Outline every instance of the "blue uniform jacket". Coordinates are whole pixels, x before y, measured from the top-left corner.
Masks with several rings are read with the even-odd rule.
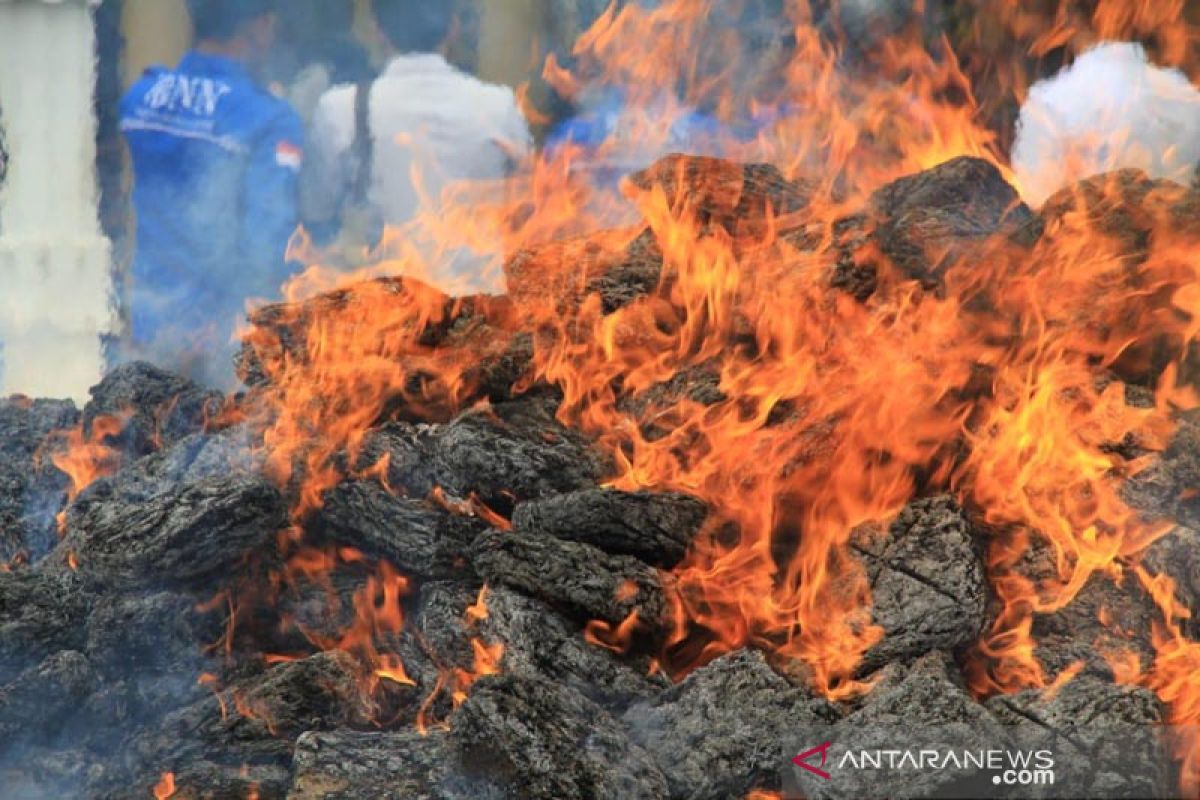
[[[152,68],[133,86],[121,103],[121,125],[130,149],[134,173],[133,202],[137,217],[137,246],[132,275],[131,308],[134,342],[149,343],[173,336],[195,346],[196,334],[206,330],[227,342],[247,297],[274,297],[289,273],[285,260],[286,245],[297,225],[297,180],[302,160],[303,126],[299,116],[285,103],[258,85],[241,65],[226,58],[193,52],[186,55],[176,69]]]

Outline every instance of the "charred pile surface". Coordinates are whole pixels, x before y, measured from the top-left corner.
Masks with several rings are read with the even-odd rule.
[[[994,548],[1013,532],[989,523],[974,498],[919,475],[909,504],[890,521],[856,530],[845,547],[844,575],[860,575],[869,589],[872,638],[853,675],[863,690],[828,699],[766,639],[712,652],[695,670],[674,670],[661,656],[686,635],[676,571],[700,545],[737,536],[719,507],[684,492],[612,489],[614,454],[559,421],[560,391],[528,378],[539,331],[522,331],[507,299],[454,300],[399,278],[289,306],[263,309],[240,360],[251,393],[233,402],[142,363],[120,368],[95,389],[87,407],[14,398],[0,403],[0,601],[0,791],[5,797],[358,798],[741,798],[757,790],[778,791],[796,728],[820,728],[831,740],[886,726],[937,728],[957,747],[1062,733],[1087,750],[1081,719],[1146,728],[1168,718],[1161,701],[1146,688],[1123,685],[1098,644],[1107,636],[1149,660],[1155,605],[1149,595],[1098,573],[1062,609],[1039,609],[1030,620],[1049,685],[1020,692],[983,692],[971,680],[979,642],[1007,611],[993,583]],[[830,291],[842,302],[867,303],[891,281],[942,292],[949,273],[993,246],[1031,248],[1064,212],[1065,197],[1036,217],[989,164],[964,158],[883,188],[860,213],[815,237],[804,216],[813,191],[767,167],[674,157],[632,179],[637,192],[684,191],[700,223],[735,238],[762,235],[774,213],[796,226],[779,233],[790,248],[831,251]],[[310,356],[306,320],[352,308],[369,296],[434,308],[414,334],[428,363],[459,353],[470,396],[456,399],[405,384],[379,400],[379,413],[326,462],[278,465],[253,404],[286,377],[281,366]],[[518,255],[510,266],[513,297],[553,294],[562,310],[590,302],[607,315],[669,288],[674,279],[649,228],[621,249],[592,252],[580,283],[537,285],[537,264],[588,255],[578,242]],[[1164,451],[1136,450],[1149,464],[1126,487],[1131,501],[1150,514],[1196,524],[1197,424],[1187,420]],[[699,365],[663,383],[624,392],[617,404],[638,419],[648,440],[675,434],[665,410],[683,402],[710,408],[725,402],[719,368]],[[1200,599],[1195,532],[1179,527],[1146,552],[1145,564],[1170,574],[1185,602]],[[927,796],[956,789],[923,773],[904,786],[806,787],[813,797]],[[1175,778],[1148,772],[1082,776],[1096,797],[1159,791]],[[1034,581],[1055,571],[1052,548],[1043,541],[1006,572]],[[818,459],[838,426],[796,426]],[[303,497],[303,481],[321,467],[331,473],[314,504]],[[783,407],[764,425],[786,431],[803,410]],[[1152,361],[1122,365],[1148,386]],[[780,537],[780,563],[795,543]]]

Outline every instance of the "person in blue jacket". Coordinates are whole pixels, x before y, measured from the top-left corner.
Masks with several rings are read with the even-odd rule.
[[[133,202],[136,213],[136,247],[129,290],[132,354],[226,387],[233,383],[233,336],[248,299],[275,296],[291,272],[284,258],[289,240],[297,226],[297,181],[303,158],[303,125],[297,113],[255,80],[255,71],[264,61],[274,40],[275,15],[272,0],[188,0],[197,41],[176,68],[151,67],[121,101],[121,127],[131,152],[134,177]]]

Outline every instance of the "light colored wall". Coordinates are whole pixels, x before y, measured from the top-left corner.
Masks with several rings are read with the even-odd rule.
[[[95,149],[93,29],[89,8],[81,1],[58,4],[0,2],[0,105],[4,108],[6,135],[11,157],[7,178],[0,192],[0,335],[0,396],[17,393],[35,396],[82,399],[101,374],[100,335],[112,327],[107,295],[110,287],[110,249],[100,232],[96,206]]]

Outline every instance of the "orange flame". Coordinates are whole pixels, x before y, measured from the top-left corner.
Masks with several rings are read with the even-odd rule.
[[[416,729],[425,736],[434,723],[431,717],[431,709],[444,690],[448,690],[453,707],[457,708],[467,699],[470,687],[482,677],[499,674],[504,653],[504,643],[497,642],[489,644],[476,636],[470,640],[473,662],[470,670],[460,667],[439,670],[439,675],[435,685],[423,701],[416,717]],[[466,608],[463,620],[469,629],[475,628],[479,623],[488,619],[489,613],[486,602],[488,589],[485,584],[480,590],[475,602]]]
[[[379,679],[406,685],[415,685],[397,655],[379,650],[379,642],[386,636],[400,634],[404,627],[404,613],[400,602],[409,592],[409,581],[384,561],[379,566],[376,573],[368,578],[365,586],[354,594],[354,622],[336,641],[310,634],[314,643],[323,650],[338,649],[355,655],[372,670],[366,685],[370,694],[378,688]]]
[[[239,715],[247,719],[254,720],[261,722],[272,736],[278,736],[278,731],[276,721],[263,703],[253,701],[234,689],[232,696],[235,708]],[[225,709],[223,700],[221,706],[224,715]]]
[[[153,794],[156,800],[165,800],[175,795],[176,791],[175,780],[175,775],[171,772],[163,772],[159,781],[153,788]]]
[[[119,450],[106,443],[119,435],[131,416],[130,411],[119,415],[100,415],[93,420],[90,433],[85,436],[82,425],[75,428],[56,432],[48,437],[44,448],[49,447],[51,463],[68,476],[67,503],[72,502],[79,494],[96,480],[114,473],[121,466],[122,455]],[[66,510],[56,516],[60,536],[66,532]]]
[[[222,721],[228,720],[228,709],[224,697],[219,688],[219,680],[217,676],[210,673],[204,673],[197,679],[197,685],[209,687],[218,703]]]
[[[639,623],[639,612],[635,609],[621,622],[615,625],[602,620],[590,620],[585,627],[584,634],[585,640],[592,645],[604,648],[618,654],[628,653]]]
[[[473,665],[470,671],[459,668],[454,669],[454,689],[452,696],[455,707],[465,702],[470,688],[478,679],[490,675],[498,674],[504,651],[503,643],[496,643],[489,645],[476,638],[471,640],[473,655]]]
[[[485,583],[480,589],[475,602],[466,608],[465,619],[468,624],[473,625],[488,619],[489,613],[487,605],[488,587]]]
[[[287,287],[292,301],[337,291],[262,320],[247,334],[268,378],[252,407],[275,479],[298,490],[297,526],[360,457],[366,430],[394,417],[441,422],[485,398],[478,366],[526,336],[534,355],[514,391],[545,383],[560,392],[559,420],[591,436],[614,460],[613,488],[684,490],[716,510],[683,562],[671,572],[669,636],[658,663],[675,677],[737,647],[758,646],[800,666],[815,688],[834,698],[861,693],[860,658],[884,633],[872,621],[870,584],[849,543],[855,532],[888,522],[917,495],[952,491],[989,531],[986,567],[1001,609],[967,664],[972,687],[980,695],[1048,684],[1031,634],[1034,616],[1068,606],[1092,575],[1117,571],[1165,531],[1127,508],[1119,488],[1146,460],[1170,440],[1175,412],[1200,405],[1182,377],[1184,356],[1200,332],[1199,230],[1188,222],[1185,189],[1163,184],[1130,188],[1129,174],[1091,183],[1053,198],[1044,212],[1045,234],[1026,247],[1000,236],[976,243],[961,262],[948,265],[936,291],[909,278],[869,242],[852,259],[879,263],[879,289],[863,303],[829,288],[841,253],[843,223],[871,205],[872,192],[900,177],[963,155],[986,159],[1011,179],[990,114],[1027,91],[1039,58],[1061,47],[1071,56],[1103,38],[1155,38],[1155,57],[1196,74],[1198,40],[1179,0],[984,3],[964,49],[942,36],[929,45],[916,17],[849,60],[844,31],[826,36],[805,0],[787,0],[785,25],[771,19],[763,39],[745,35],[734,5],[707,0],[665,0],[654,8],[614,4],[576,44],[571,68],[549,60],[543,75],[564,94],[586,103],[590,92],[618,86],[627,100],[613,135],[589,152],[571,145],[534,157],[504,184],[451,186],[411,223],[391,230],[357,275],[321,267],[325,256],[300,239],[297,252],[314,265]],[[688,143],[738,161],[771,163],[806,194],[803,207],[740,214],[745,188],[736,172],[714,166],[697,187],[683,165],[613,191],[604,174],[670,151],[679,123],[699,108],[728,128]],[[375,681],[407,678],[376,642],[404,625],[399,603],[409,583],[385,564],[355,601],[357,622],[342,635],[313,642],[359,653]],[[1174,608],[1156,637],[1158,656],[1147,679],[1180,720],[1196,718],[1195,647],[1173,628]],[[593,288],[640,240],[645,223],[663,271],[645,296],[609,309]],[[471,682],[497,667],[502,651],[475,639],[473,670],[446,671],[425,703],[417,725],[445,687],[457,703]],[[638,632],[635,615],[617,625],[591,623],[585,632],[591,642],[625,652]],[[700,373],[714,391],[655,399],[663,386]],[[317,576],[337,559],[301,552],[291,566]],[[989,24],[997,24],[1011,53],[983,49]],[[1024,561],[1035,550],[1048,554],[1049,574],[1029,574]],[[503,272],[508,298],[450,296],[494,287]],[[450,509],[503,523],[477,507],[443,499]],[[747,119],[760,122],[750,136],[731,132]],[[1138,388],[1153,396],[1143,404],[1127,402]],[[1116,655],[1126,680],[1137,667]],[[471,620],[487,608],[482,593]]]
[[[1176,727],[1172,741],[1175,755],[1180,763],[1180,791],[1185,796],[1195,796],[1200,790],[1200,642],[1191,641],[1182,633],[1181,622],[1191,617],[1191,611],[1179,602],[1174,581],[1166,575],[1153,575],[1138,567],[1135,572],[1141,584],[1162,612],[1163,620],[1155,624],[1152,631],[1152,643],[1156,652],[1153,664],[1133,681],[1154,690],[1168,708],[1167,722]]]

